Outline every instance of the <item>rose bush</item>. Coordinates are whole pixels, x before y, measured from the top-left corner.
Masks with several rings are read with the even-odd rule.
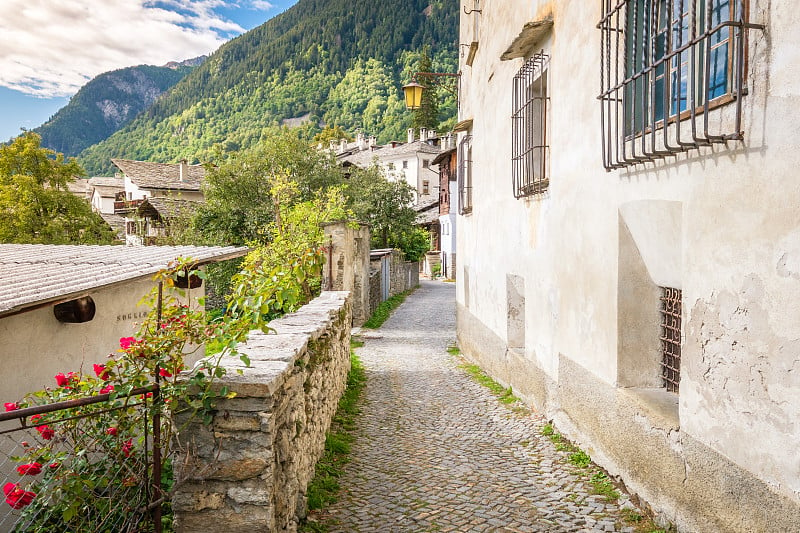
[[[5,502],[13,509],[23,511],[16,526],[21,530],[50,531],[147,530],[142,519],[155,495],[162,494],[167,503],[170,495],[163,493],[161,480],[152,480],[151,460],[153,427],[146,429],[144,423],[160,413],[160,445],[165,463],[173,455],[173,415],[180,410],[190,410],[210,423],[216,398],[233,395],[226,390],[212,388],[213,381],[226,371],[218,364],[222,355],[236,353],[236,347],[254,327],[267,331],[266,318],[276,311],[304,303],[308,281],[321,273],[322,255],[320,248],[305,250],[281,268],[254,261],[238,274],[226,314],[211,321],[203,308],[202,298],[192,298],[192,292],[174,287],[177,272],[204,277],[203,272],[193,269],[191,259],[180,259],[154,278],[163,289],[156,288],[141,301],[151,310],[139,325],[136,336],[119,338],[119,347],[104,364],[93,364],[92,373],[60,372],[54,376],[54,386],[27,395],[22,401],[4,403],[6,411],[107,393],[108,401],[28,417],[27,424],[37,431],[33,440],[21,442],[25,452],[12,458],[18,462],[19,481],[4,486]],[[211,338],[220,351],[187,369],[186,360]],[[157,395],[133,391],[159,383]],[[245,355],[239,356],[249,365]]]

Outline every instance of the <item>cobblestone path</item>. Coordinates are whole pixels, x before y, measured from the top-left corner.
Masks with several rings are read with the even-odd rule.
[[[635,531],[621,519],[621,506],[632,506],[624,500],[610,504],[601,496],[591,494],[587,471],[582,476],[540,431],[545,421],[538,415],[509,408],[459,368],[459,357],[447,354],[447,346],[455,341],[454,284],[424,280],[420,286],[379,330],[362,330],[365,347],[356,350],[367,370],[366,395],[350,460],[340,481],[343,488],[338,501],[327,509],[325,521],[332,532],[409,532],[442,531],[568,532]]]

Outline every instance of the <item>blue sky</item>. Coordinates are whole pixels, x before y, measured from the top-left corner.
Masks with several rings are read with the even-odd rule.
[[[295,4],[297,0],[100,0],[1,0],[0,5],[0,142],[17,135],[21,128],[32,129],[42,124],[69,101],[69,97],[93,77],[103,72],[140,64],[159,65],[211,53],[227,40],[257,26]]]

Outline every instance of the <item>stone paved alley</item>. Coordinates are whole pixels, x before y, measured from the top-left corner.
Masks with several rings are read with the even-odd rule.
[[[368,373],[365,400],[350,461],[340,482],[343,488],[338,501],[327,509],[329,531],[353,532],[492,531],[523,532],[558,532],[635,531],[622,518],[622,507],[633,507],[624,497],[610,504],[603,496],[593,495],[586,472],[596,472],[596,468],[579,471],[567,461],[567,454],[556,450],[553,443],[540,433],[545,422],[540,415],[511,410],[459,368],[459,357],[447,354],[447,348],[455,339],[455,286],[451,283],[423,281],[419,287],[379,330],[362,330],[365,347],[357,349]]]

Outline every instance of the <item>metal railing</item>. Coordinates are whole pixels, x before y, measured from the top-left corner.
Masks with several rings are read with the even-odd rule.
[[[155,384],[131,390],[128,394],[108,393],[0,413],[0,477],[2,481],[4,502],[0,502],[0,533],[30,531],[89,532],[162,532],[161,507],[165,499],[161,482],[160,417],[161,403],[159,386]],[[106,427],[111,413],[120,426]]]
[[[662,354],[661,363],[661,374],[663,386],[670,392],[679,393],[682,334],[682,290],[668,287],[661,287],[662,294],[660,298],[661,302],[660,312],[661,318],[661,333],[660,337]]]
[[[549,146],[547,134],[547,121],[549,99],[547,80],[547,67],[550,57],[542,51],[531,56],[523,65],[515,76],[513,83],[512,136],[512,169],[513,191],[515,198],[521,198],[546,192],[549,184],[548,166]]]

